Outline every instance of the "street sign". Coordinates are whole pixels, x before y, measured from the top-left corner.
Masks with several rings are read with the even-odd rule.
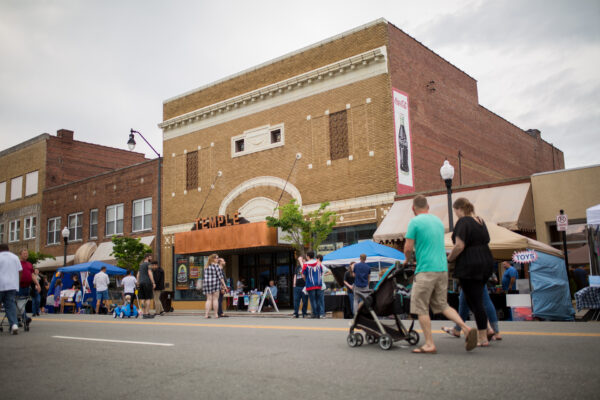
[[[558,214],[556,218],[557,227],[557,231],[566,231],[568,226],[568,218],[566,214]]]

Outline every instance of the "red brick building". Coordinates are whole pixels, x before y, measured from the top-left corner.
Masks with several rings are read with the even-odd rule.
[[[268,279],[275,279],[288,289],[293,258],[275,236],[252,225],[263,223],[276,206],[294,198],[308,211],[316,209],[321,202],[328,201],[339,216],[335,230],[322,250],[326,251],[357,240],[370,238],[398,195],[445,188],[439,170],[445,158],[456,167],[456,182],[466,185],[524,176],[565,167],[562,152],[543,140],[538,130],[525,131],[479,105],[475,80],[393,25],[381,19],[165,101],[163,106],[164,170],[164,265],[176,264],[178,281],[175,299],[198,299],[185,285],[192,286],[206,254],[215,251],[227,255],[229,276],[252,279],[260,290]],[[194,218],[236,213],[253,223],[236,227],[213,228],[210,235],[201,231],[190,232]],[[223,232],[222,240],[213,240]]]
[[[45,133],[0,152],[0,242],[8,242],[11,250],[16,252],[22,247],[37,251],[44,245],[45,230],[40,231],[40,225],[43,193],[45,189],[144,161],[144,154],[74,140],[74,131],[60,129],[55,136]]]
[[[146,161],[47,189],[43,193],[41,232],[45,233],[42,242],[42,252],[61,258],[64,251],[64,243],[60,232],[64,226],[69,226],[70,234],[67,248],[68,260],[83,244],[94,242],[97,246],[91,260],[109,261],[113,263],[111,239],[113,235],[122,235],[141,238],[144,243],[153,246],[158,224],[158,204],[157,200],[158,190],[157,171],[159,159]]]

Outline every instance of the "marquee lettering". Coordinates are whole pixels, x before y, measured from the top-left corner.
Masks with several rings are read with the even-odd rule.
[[[207,218],[199,218],[194,221],[196,230],[209,229],[217,228],[227,226],[240,225],[240,220],[239,213],[237,212],[232,216],[228,215],[220,215]]]

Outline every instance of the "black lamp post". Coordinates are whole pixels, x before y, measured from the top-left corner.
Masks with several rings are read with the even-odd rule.
[[[445,160],[442,167],[440,169],[440,174],[446,185],[447,190],[448,206],[449,228],[449,232],[453,232],[453,223],[452,200],[452,182],[454,175],[454,168],[450,164],[448,160]]]
[[[65,226],[61,232],[63,238],[64,244],[64,262],[63,266],[66,267],[67,261],[67,248],[70,232],[67,226]]]
[[[134,134],[138,134],[154,152],[158,158],[158,193],[157,195],[158,199],[157,208],[158,210],[156,235],[157,239],[157,259],[162,263],[161,254],[162,241],[161,236],[161,195],[162,167],[161,156],[156,150],[145,138],[141,133],[135,130],[130,129],[129,139],[127,143],[129,150],[133,151],[136,145]]]

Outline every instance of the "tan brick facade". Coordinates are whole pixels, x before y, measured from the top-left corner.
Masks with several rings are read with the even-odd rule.
[[[311,207],[324,201],[332,202],[336,211],[347,218],[338,221],[339,226],[380,222],[392,202],[397,189],[393,88],[406,93],[409,99],[410,126],[412,141],[414,192],[444,188],[438,171],[446,157],[456,168],[455,183],[462,179],[463,185],[529,175],[535,172],[563,168],[564,162],[562,152],[542,140],[539,133],[523,131],[479,105],[476,81],[391,24],[381,20],[202,88],[165,101],[163,110],[164,148],[164,192],[163,225],[167,231],[165,254],[172,253],[170,235],[177,231],[186,230],[207,200],[200,217],[235,212],[253,199],[265,198],[266,203],[278,201],[283,189],[275,182],[290,180],[280,203],[286,203],[296,190],[303,205]],[[233,142],[256,127],[283,125],[284,145],[239,156],[233,151]],[[348,129],[348,157],[331,161],[329,114],[346,110]],[[198,190],[186,190],[186,153],[198,150]],[[297,152],[302,155],[290,174]],[[459,150],[462,155],[460,172],[457,158]],[[167,267],[172,260],[164,258],[163,263]],[[367,59],[369,51],[376,56]]]

